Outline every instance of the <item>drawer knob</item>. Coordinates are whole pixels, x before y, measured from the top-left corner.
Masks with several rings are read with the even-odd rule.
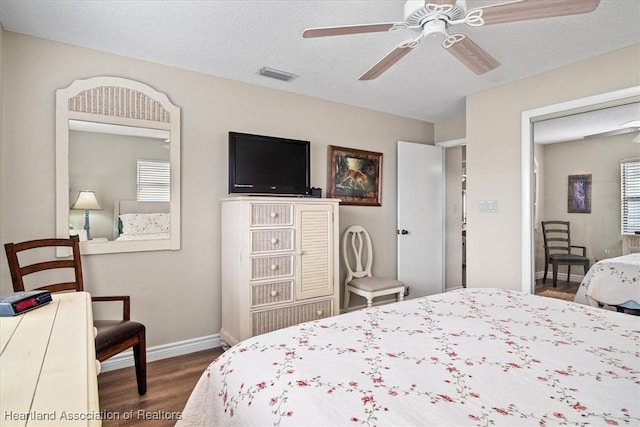
[[[318,316],[322,316],[323,315],[323,311],[322,310],[318,310],[317,313]]]
[[[271,244],[275,244],[274,245],[278,243],[278,239],[274,237],[274,238],[271,239]]]
[[[271,267],[270,267],[272,271],[273,271],[277,270],[278,266],[276,264],[272,264]]]
[[[278,295],[278,291],[274,290],[273,289],[270,293],[272,297],[276,297]]]
[[[279,215],[275,212],[271,212],[270,215],[271,218],[275,218]]]

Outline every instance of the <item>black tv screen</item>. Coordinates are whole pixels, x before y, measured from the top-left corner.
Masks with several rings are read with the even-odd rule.
[[[229,132],[229,193],[281,194],[300,195],[308,195],[310,184],[310,142],[306,141],[233,132]]]

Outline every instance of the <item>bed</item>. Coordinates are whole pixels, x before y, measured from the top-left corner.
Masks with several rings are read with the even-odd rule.
[[[113,226],[114,232],[114,240],[121,241],[170,239],[170,225],[169,202],[143,202],[128,200],[118,200],[114,202],[114,222]]]
[[[209,366],[200,378],[187,403],[177,426],[298,425],[378,425],[382,426],[489,425],[640,425],[640,326],[638,317],[555,299],[498,289],[464,289],[363,310],[299,325],[250,338],[230,348]]]
[[[595,306],[599,306],[603,304],[633,309],[640,309],[640,253],[632,253],[627,255],[598,261],[589,270],[582,281],[574,301]]]

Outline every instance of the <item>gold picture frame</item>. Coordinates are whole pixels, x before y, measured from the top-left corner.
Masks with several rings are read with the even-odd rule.
[[[381,193],[382,153],[336,146],[328,146],[328,167],[327,171],[328,183],[327,197],[341,199],[341,203],[345,205],[382,206],[380,199]]]

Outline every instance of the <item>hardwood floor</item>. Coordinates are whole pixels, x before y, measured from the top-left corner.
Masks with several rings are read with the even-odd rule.
[[[553,287],[552,281],[549,277],[544,284],[541,279],[536,280],[535,285],[535,294],[546,297],[555,298],[567,301],[573,301],[581,283],[579,282],[568,282],[559,280],[556,287]]]
[[[580,286],[580,282],[567,282],[562,280],[558,280],[556,287],[553,287],[552,280],[548,277],[546,283],[543,283],[541,279],[536,280],[535,285],[535,293],[537,294],[544,290],[555,290],[561,292],[570,293],[575,294]]]
[[[144,396],[138,395],[135,377],[135,371],[132,367],[101,373],[98,378],[100,409],[104,427],[129,426],[151,426],[155,427],[174,426],[178,415],[183,409],[195,385],[207,366],[222,352],[221,347],[172,358],[151,362],[147,366],[148,391]]]

